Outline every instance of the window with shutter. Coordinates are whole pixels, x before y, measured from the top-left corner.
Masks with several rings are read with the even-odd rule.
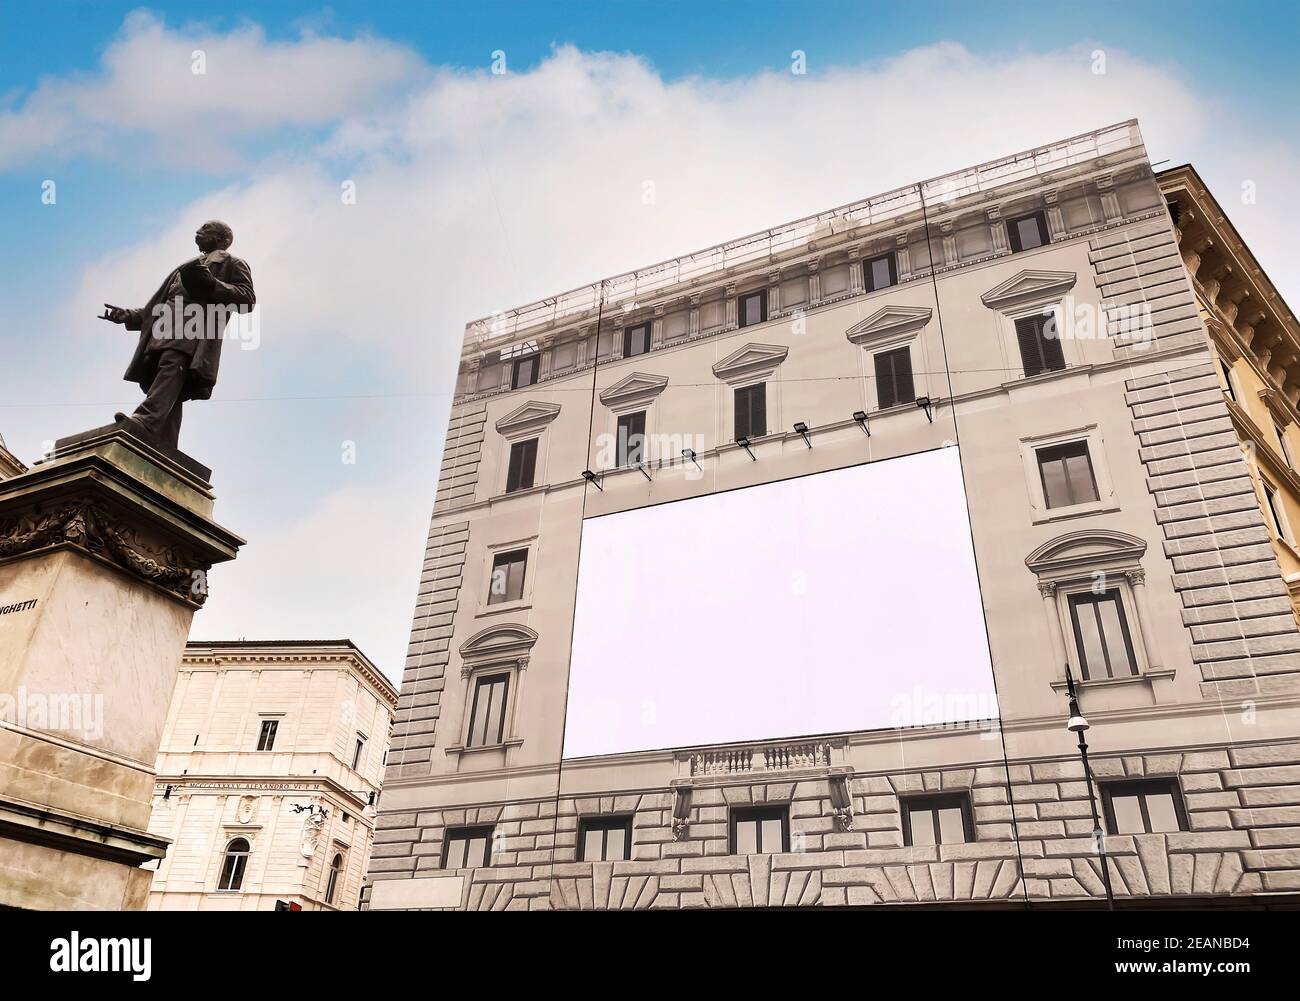
[[[1162,779],[1131,782],[1109,782],[1102,785],[1104,810],[1109,833],[1117,835],[1176,832],[1188,830],[1187,817],[1177,781],[1173,779]]]
[[[537,439],[530,439],[526,441],[512,443],[510,452],[506,491],[508,493],[530,488],[534,485],[534,480],[537,450]]]
[[[1119,589],[1111,589],[1098,594],[1087,592],[1069,595],[1069,603],[1072,623],[1076,641],[1081,672],[1085,681],[1130,676],[1138,673],[1133,648]]]
[[[498,554],[494,557],[489,594],[487,601],[489,605],[522,599],[527,559],[527,550],[518,550]]]
[[[1048,244],[1049,239],[1046,221],[1043,213],[1039,212],[1009,220],[1006,222],[1009,242],[1013,253],[1036,248]]]
[[[1057,333],[1054,315],[1049,313],[1019,318],[1014,321],[1025,377],[1066,368],[1061,344]]]
[[[515,360],[512,373],[512,390],[532,385],[537,382],[539,367],[539,356],[534,354],[521,357]]]
[[[909,346],[874,355],[874,362],[878,401],[878,408],[883,409],[900,404],[913,402],[915,397]]]
[[[466,740],[466,746],[471,747],[499,744],[504,738],[504,724],[510,678],[508,674],[479,677],[475,685],[471,708],[469,729]]]
[[[867,260],[863,262],[864,274],[864,291],[871,292],[892,286],[897,284],[896,257],[892,252]]]
[[[784,806],[734,808],[731,813],[731,854],[741,855],[750,854],[774,854],[789,851],[789,809]]]
[[[617,427],[617,465],[622,466],[643,462],[646,416],[645,410],[619,416]]]
[[[1078,441],[1037,450],[1040,477],[1042,484],[1047,509],[1067,507],[1099,500],[1098,490],[1087,441]]]
[[[632,327],[625,328],[623,335],[623,357],[628,358],[640,355],[648,352],[650,348],[650,336],[651,328],[649,322]]]
[[[766,434],[765,382],[740,388],[735,391],[735,439],[760,437]]]
[[[738,327],[744,327],[763,322],[767,319],[767,289],[741,295],[737,298],[737,309]]]

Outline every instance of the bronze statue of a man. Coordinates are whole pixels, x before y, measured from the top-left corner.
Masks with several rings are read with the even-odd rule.
[[[141,332],[136,350],[123,379],[138,383],[147,396],[131,416],[118,412],[114,419],[144,437],[173,449],[177,448],[183,401],[210,398],[215,385],[226,324],[232,313],[250,313],[256,302],[250,268],[246,262],[227,253],[233,241],[233,229],[216,220],[206,222],[196,231],[195,242],[201,254],[173,270],[142,309],[126,309],[106,303],[102,318]]]

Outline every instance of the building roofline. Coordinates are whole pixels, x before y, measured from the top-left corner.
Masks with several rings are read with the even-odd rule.
[[[301,640],[281,639],[187,641],[184,659],[197,659],[207,653],[232,652],[243,652],[250,656],[256,656],[260,653],[264,656],[283,655],[294,649],[315,652],[345,652],[355,659],[366,676],[394,707],[398,697],[398,690],[353,641],[347,638],[337,639],[305,639]]]
[[[1240,234],[1228,213],[1222,207],[1193,164],[1186,163],[1158,171],[1154,176],[1163,193],[1167,181],[1182,178],[1186,179],[1188,186],[1198,198],[1203,197],[1222,220],[1230,235],[1248,257],[1268,291],[1274,296],[1284,312],[1284,319],[1294,326],[1297,321],[1295,312],[1267,273],[1249,245]]]
[[[922,180],[669,259],[580,285],[575,288],[466,323],[466,345],[476,329],[487,331],[487,339],[505,323],[516,335],[561,317],[581,314],[596,307],[596,289],[630,284],[632,294],[653,294],[652,276],[665,272],[675,272],[674,284],[738,266],[748,259],[742,256],[728,262],[727,252],[767,242],[766,258],[778,252],[777,241],[783,241],[793,246],[815,238],[820,227],[838,219],[847,219],[853,227],[875,225],[906,214],[908,210],[921,208],[930,187],[937,189],[930,197],[941,203],[1107,155],[1141,147],[1142,140],[1137,119],[1130,119]],[[605,296],[606,305],[620,297],[618,290]],[[700,260],[721,257],[721,261],[701,267]],[[548,309],[552,311],[535,319],[522,318]],[[561,305],[570,297],[575,300],[568,309]],[[693,266],[699,274],[687,275]]]

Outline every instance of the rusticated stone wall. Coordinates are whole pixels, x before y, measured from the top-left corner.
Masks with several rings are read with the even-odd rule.
[[[492,866],[466,870],[462,909],[610,909],[928,904],[1099,898],[1103,893],[1085,781],[1077,758],[1011,763],[1009,777],[1001,764],[897,774],[854,775],[850,780],[855,815],[852,831],[839,831],[832,815],[827,777],[775,778],[737,775],[731,784],[694,787],[689,830],[684,840],[673,841],[670,818],[673,795],[669,790],[503,805],[380,817],[372,870],[375,880],[438,872],[445,829],[470,824],[495,824]],[[1189,831],[1106,838],[1116,897],[1175,895],[1241,895],[1300,890],[1300,741],[1154,754],[1101,757],[1094,761],[1096,780],[1176,777],[1186,809]],[[903,847],[899,795],[950,790],[970,792],[977,838],[971,843],[921,847]],[[728,855],[728,810],[752,803],[789,803],[791,851],[779,855]],[[576,862],[579,817],[632,815],[632,860],[612,862]]]
[[[1164,550],[1175,566],[1174,584],[1184,606],[1183,619],[1192,632],[1192,656],[1201,668],[1203,696],[1232,698],[1276,694],[1300,689],[1300,632],[1250,475],[1213,370],[1208,362],[1128,381],[1126,395],[1155,507],[1155,514],[1165,537]]]

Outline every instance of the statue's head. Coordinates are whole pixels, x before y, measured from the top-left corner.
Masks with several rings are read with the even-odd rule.
[[[202,224],[195,234],[195,242],[201,252],[207,253],[213,250],[227,250],[233,242],[233,230],[226,223],[216,220],[211,220]]]

